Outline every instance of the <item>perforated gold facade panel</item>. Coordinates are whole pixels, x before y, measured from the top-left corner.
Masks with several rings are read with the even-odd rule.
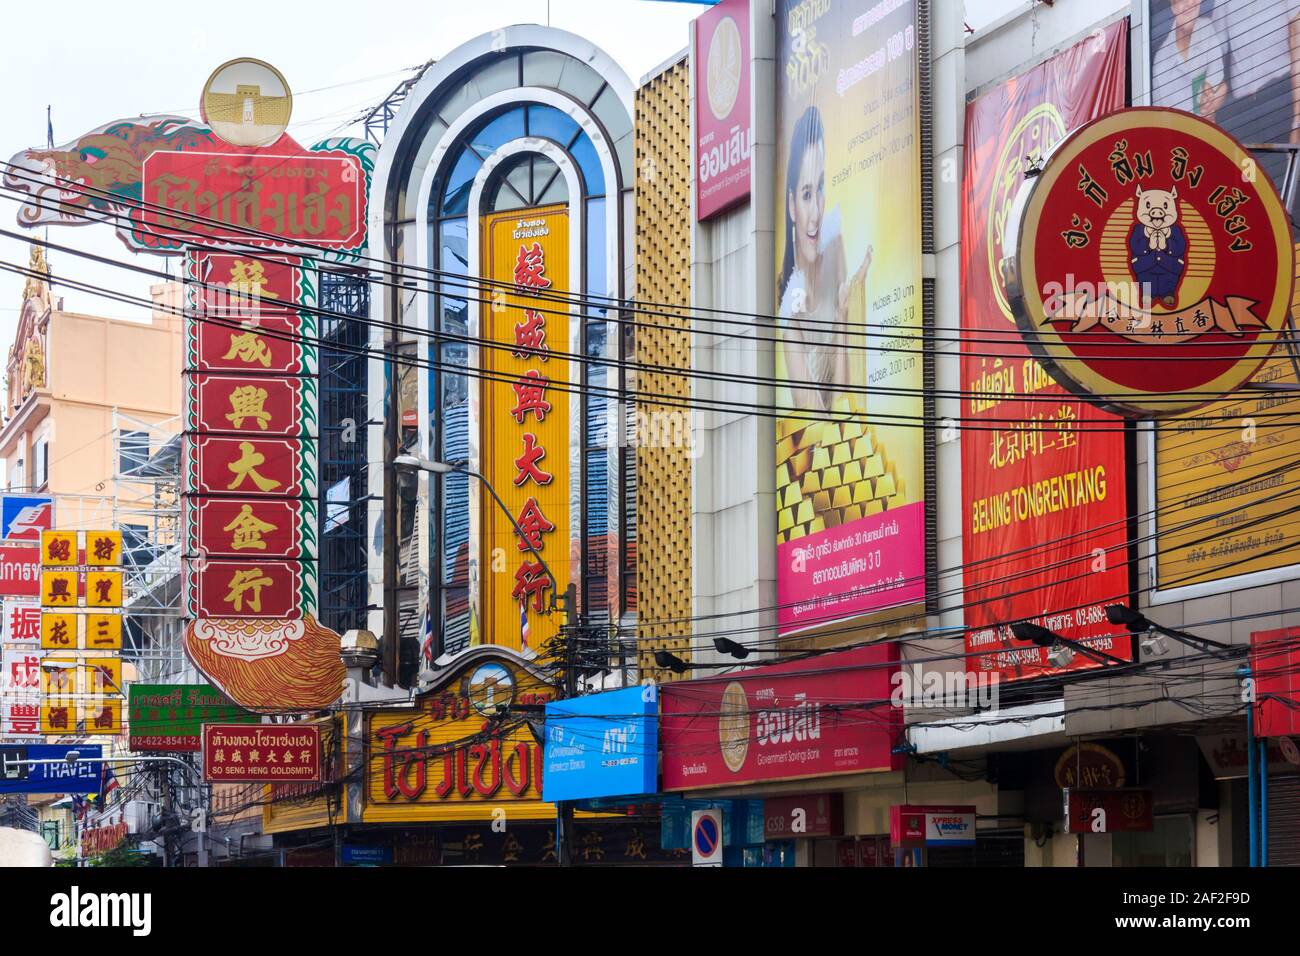
[[[662,303],[669,314],[642,312],[638,316],[636,355],[640,364],[687,371],[692,367],[689,323],[684,316],[690,301],[691,168],[688,59],[684,56],[638,89],[635,102],[636,186],[636,296],[642,302]],[[662,648],[685,660],[690,660],[689,618],[692,606],[690,409],[682,407],[691,397],[690,377],[668,371],[639,373],[638,392],[669,398],[637,402],[637,478],[639,502],[637,557],[640,624],[638,646],[640,675],[667,682],[686,676],[655,667],[654,652]]]

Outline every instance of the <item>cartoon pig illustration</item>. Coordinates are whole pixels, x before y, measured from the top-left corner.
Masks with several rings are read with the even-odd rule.
[[[1137,188],[1136,221],[1129,236],[1130,268],[1134,277],[1154,299],[1170,309],[1175,305],[1177,288],[1186,270],[1187,239],[1184,230],[1178,223],[1178,201],[1176,187],[1168,191],[1153,189],[1143,190],[1139,184]]]

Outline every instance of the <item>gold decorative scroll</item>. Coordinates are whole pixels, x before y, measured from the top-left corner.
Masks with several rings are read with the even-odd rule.
[[[1158,312],[1136,308],[1106,291],[1099,296],[1077,291],[1060,295],[1061,306],[1046,319],[1044,324],[1065,319],[1075,323],[1070,332],[1085,332],[1100,325],[1119,336],[1140,344],[1181,344],[1215,330],[1235,336],[1243,335],[1249,330],[1266,328],[1264,323],[1250,311],[1259,302],[1245,297],[1229,296],[1220,303],[1208,296],[1193,305],[1176,311]]]

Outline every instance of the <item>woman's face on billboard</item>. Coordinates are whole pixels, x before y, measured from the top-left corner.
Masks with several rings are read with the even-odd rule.
[[[1200,0],[1172,0],[1171,6],[1176,26],[1184,27],[1192,25],[1198,18],[1201,4]]]
[[[794,225],[794,240],[797,258],[801,264],[812,263],[818,257],[819,239],[825,204],[824,185],[824,144],[818,141],[804,151],[798,179],[788,198],[791,218]]]

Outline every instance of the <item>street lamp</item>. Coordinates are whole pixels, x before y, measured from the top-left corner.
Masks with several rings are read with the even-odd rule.
[[[1046,628],[1028,621],[1022,621],[1011,624],[1012,635],[1017,639],[1030,642],[1036,645],[1049,648],[1049,662],[1058,667],[1064,667],[1072,660],[1074,651],[1105,665],[1126,665],[1130,662],[1090,647],[1085,644],[1062,636]]]
[[[512,513],[502,500],[490,482],[482,474],[463,463],[451,463],[421,458],[413,454],[402,454],[393,458],[393,465],[397,468],[423,471],[436,474],[462,473],[478,479],[507,517],[521,541],[537,560],[551,581],[549,610],[554,610],[558,600],[559,581],[538,549],[532,546]]]
[[[748,657],[749,653],[749,649],[742,644],[725,637],[718,637],[714,639],[714,645],[717,652],[729,655],[736,659],[743,659]]]
[[[675,655],[666,650],[656,650],[653,654],[657,667],[668,669],[678,674],[686,672],[691,666]]]
[[[1233,651],[1232,646],[1210,639],[1197,636],[1181,630],[1165,627],[1148,619],[1142,613],[1124,605],[1114,604],[1105,606],[1105,612],[1108,620],[1112,625],[1128,627],[1134,633],[1146,632],[1150,634],[1154,632],[1177,641],[1196,650],[1220,656]],[[1158,656],[1164,654],[1168,648],[1162,641],[1149,636],[1140,643],[1144,653],[1148,652]]]
[[[391,464],[398,469],[418,470],[434,474],[462,473],[477,478],[509,520],[520,540],[536,559],[551,582],[548,612],[557,608],[559,581],[538,549],[531,544],[518,522],[486,477],[463,462],[453,463],[425,459],[410,453],[395,456]],[[573,827],[573,806],[571,801],[557,801],[556,849],[559,864],[569,866]],[[566,641],[564,697],[576,697],[577,685],[575,652],[577,644],[576,636],[570,633]],[[570,584],[566,589],[564,608],[566,628],[575,623],[576,603],[576,589]],[[537,729],[530,724],[530,728],[536,737]]]

